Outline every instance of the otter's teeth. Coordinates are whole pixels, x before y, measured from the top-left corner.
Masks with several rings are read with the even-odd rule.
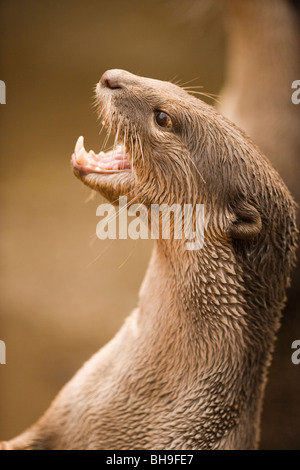
[[[80,148],[82,149],[77,153],[76,154],[76,160],[79,165],[85,165],[89,163],[88,159],[86,157],[86,153],[84,148]]]
[[[84,137],[82,136],[80,136],[77,141],[75,147],[75,152],[76,154],[80,152],[80,150],[84,148]]]
[[[96,161],[97,161],[97,156],[93,150],[91,150],[87,153]]]

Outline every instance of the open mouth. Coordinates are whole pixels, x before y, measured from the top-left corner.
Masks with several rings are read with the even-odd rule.
[[[125,146],[121,144],[117,145],[113,150],[105,152],[102,151],[97,154],[91,149],[88,153],[84,147],[84,139],[82,136],[78,138],[72,158],[73,167],[86,174],[93,173],[97,173],[101,174],[108,173],[116,173],[122,171],[127,171],[131,170],[131,165],[128,152],[126,152]]]

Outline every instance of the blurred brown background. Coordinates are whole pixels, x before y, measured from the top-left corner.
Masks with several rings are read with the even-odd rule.
[[[98,152],[101,147],[97,117],[92,107],[94,85],[107,68],[123,68],[138,74],[167,80],[179,79],[194,86],[203,85],[204,92],[218,93],[224,80],[225,40],[222,15],[217,4],[211,8],[210,2],[186,2],[147,0],[139,1],[103,0],[42,0],[0,0],[0,79],[5,81],[7,89],[7,104],[0,107],[1,169],[1,300],[0,339],[7,343],[7,366],[0,366],[0,440],[13,437],[34,422],[43,412],[59,390],[89,356],[111,338],[137,301],[137,295],[153,244],[149,241],[99,241],[95,236],[97,220],[96,207],[101,201],[100,196],[88,201],[91,192],[74,178],[69,161],[78,135],[85,135],[86,149],[93,148]],[[263,424],[262,448],[300,448],[300,429],[293,422],[283,437],[272,431],[275,422],[278,427],[282,418],[276,411],[276,401],[268,402],[268,393]],[[270,387],[283,380],[285,373],[294,374],[299,381],[299,371],[290,361],[292,337],[287,341],[286,370],[272,370]],[[287,401],[286,417],[295,413]]]

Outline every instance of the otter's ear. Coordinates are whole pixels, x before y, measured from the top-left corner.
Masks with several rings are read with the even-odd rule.
[[[237,206],[231,209],[233,212],[233,217],[228,228],[228,234],[234,239],[249,240],[257,236],[260,232],[262,227],[262,223],[260,215],[256,209],[250,204],[246,202],[239,202]]]

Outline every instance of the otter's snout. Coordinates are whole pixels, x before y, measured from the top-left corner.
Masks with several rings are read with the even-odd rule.
[[[112,69],[107,71],[101,76],[100,83],[102,87],[106,88],[115,89],[127,87],[125,86],[128,85],[134,84],[136,76],[132,74],[131,73],[124,70],[116,69]]]

